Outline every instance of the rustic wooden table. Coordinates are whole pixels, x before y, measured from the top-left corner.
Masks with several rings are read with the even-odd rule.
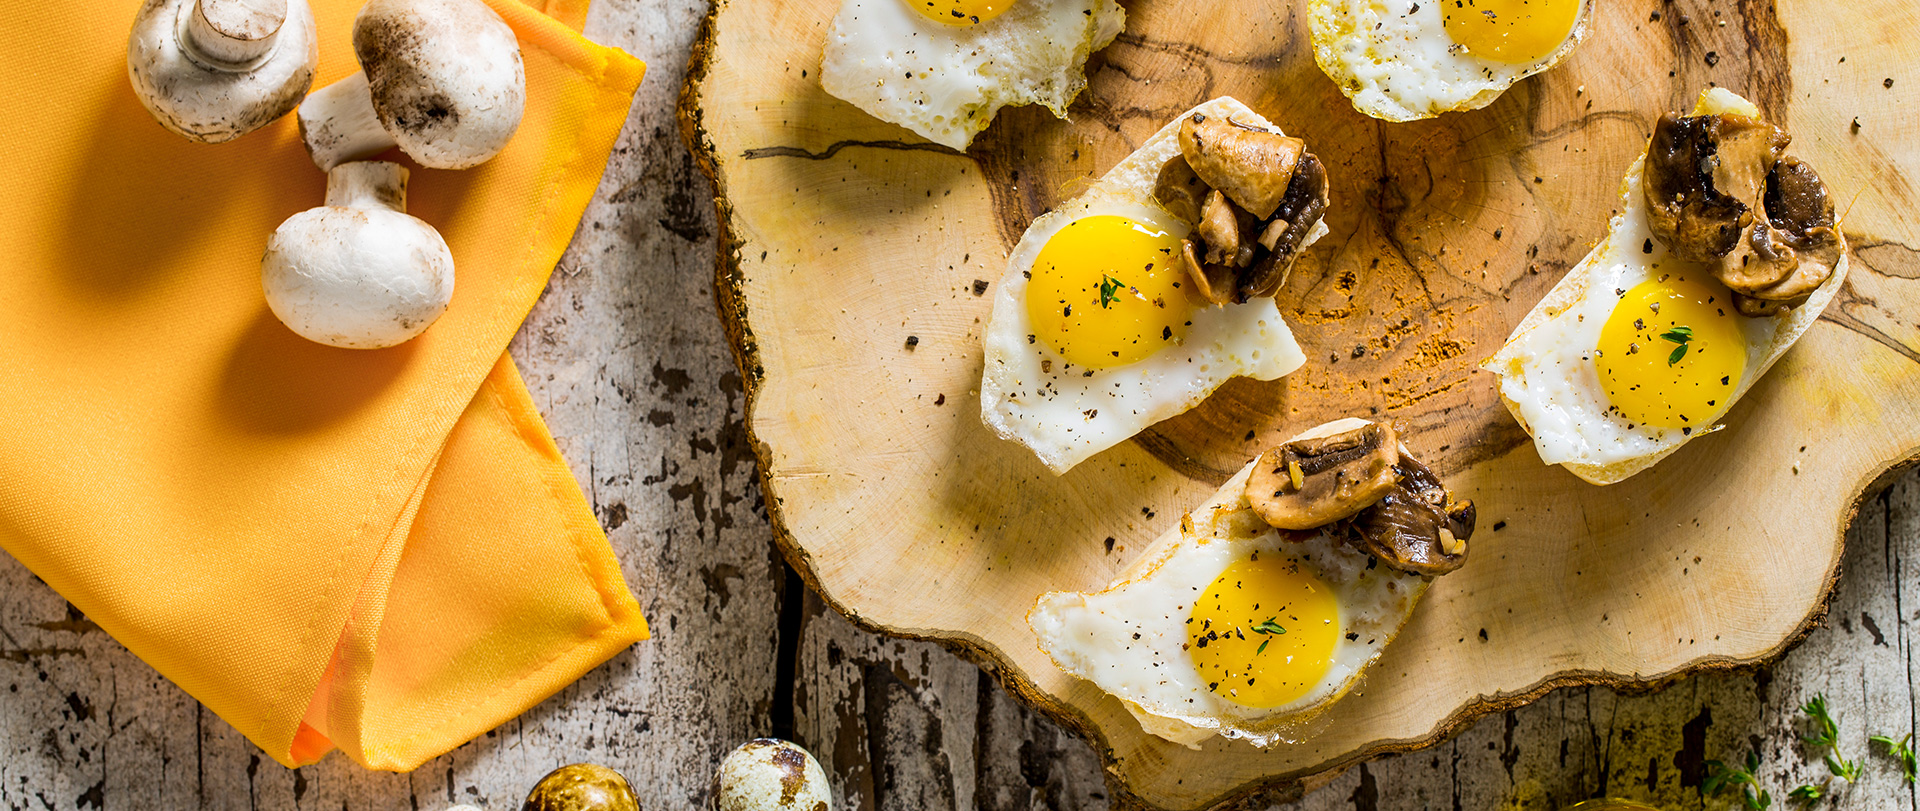
[[[879,637],[851,626],[800,585],[774,551],[744,430],[741,382],[713,311],[714,224],[709,188],[682,144],[673,114],[688,52],[706,8],[701,0],[598,0],[587,33],[645,58],[651,69],[595,200],[548,290],[512,347],[560,445],[590,497],[653,624],[654,636],[515,721],[407,775],[366,772],[337,756],[295,772],[274,765],[231,728],[115,643],[11,558],[0,557],[0,799],[5,809],[236,808],[440,809],[458,802],[514,810],[531,784],[552,767],[585,759],[613,766],[630,777],[646,809],[699,807],[719,758],[748,737],[772,734],[800,740],[825,762],[844,809],[1097,809],[1113,806],[1095,751],[1012,699],[989,677],[934,645]],[[1762,753],[1762,778],[1783,807],[1790,787],[1825,775],[1819,752],[1806,749],[1800,703],[1825,693],[1840,720],[1840,749],[1864,765],[1857,785],[1834,784],[1840,808],[1915,808],[1917,793],[1865,737],[1914,731],[1917,702],[1909,623],[1920,617],[1909,596],[1920,583],[1920,478],[1908,475],[1862,508],[1826,623],[1776,665],[1758,672],[1690,678],[1644,696],[1599,689],[1558,690],[1532,706],[1484,719],[1438,747],[1356,767],[1300,801],[1306,809],[1559,808],[1601,793],[1653,799],[1667,808],[1724,807],[1697,797],[1706,760]]]

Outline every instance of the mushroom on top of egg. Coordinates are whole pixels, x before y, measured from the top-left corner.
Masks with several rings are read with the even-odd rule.
[[[1433,577],[1463,566],[1475,518],[1471,501],[1457,500],[1406,449],[1390,426],[1346,418],[1317,427],[1259,456],[1160,540],[1101,592],[1053,592],[1042,596],[1028,616],[1038,644],[1062,669],[1116,696],[1150,734],[1193,747],[1216,734],[1266,747],[1301,735],[1308,723],[1348,692],[1404,624]]]
[[[1021,443],[1058,474],[1153,424],[1190,409],[1235,375],[1270,380],[1289,374],[1305,359],[1273,299],[1300,253],[1326,232],[1327,179],[1324,168],[1301,144],[1236,100],[1224,97],[1199,105],[1166,126],[1082,194],[1035,220],[1012,252],[983,336],[982,420],[1001,436]]]
[[[1690,116],[1668,115],[1656,125],[1647,153],[1626,172],[1620,206],[1603,241],[1555,285],[1483,367],[1498,374],[1501,399],[1532,437],[1540,458],[1597,485],[1615,483],[1651,466],[1693,438],[1716,430],[1727,411],[1814,322],[1845,280],[1847,249],[1826,188],[1805,161],[1784,152],[1791,140],[1747,100],[1718,87],[1702,93]]]

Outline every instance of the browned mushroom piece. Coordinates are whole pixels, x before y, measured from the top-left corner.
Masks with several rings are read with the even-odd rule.
[[[1770,227],[1766,221],[1747,212],[1741,218],[1749,223],[1741,233],[1742,237],[1731,252],[1719,262],[1714,274],[1735,293],[1753,295],[1792,278],[1799,263],[1798,257],[1781,232]]]
[[[1249,297],[1273,296],[1282,288],[1303,242],[1323,216],[1328,202],[1328,182],[1324,165],[1312,153],[1306,153],[1300,160],[1285,197],[1257,239],[1268,253],[1240,276],[1240,289]]]
[[[1360,511],[1352,520],[1350,540],[1393,570],[1435,577],[1455,570],[1465,563],[1467,543],[1476,523],[1476,510],[1470,500],[1454,500],[1431,470],[1412,457],[1402,455],[1395,466],[1396,484],[1377,503]]]
[[[1201,208],[1201,217],[1196,226],[1196,232],[1206,247],[1204,261],[1211,264],[1228,264],[1235,259],[1241,245],[1240,224],[1238,213],[1219,189],[1213,189],[1207,196]]]
[[[1194,172],[1183,156],[1176,156],[1164,164],[1157,177],[1153,197],[1170,213],[1190,225],[1198,224],[1201,220],[1202,205],[1211,190]]]
[[[1716,275],[1735,292],[1757,301],[1798,303],[1831,276],[1840,258],[1840,242],[1834,226],[1833,206],[1823,183],[1807,163],[1790,156],[1777,162],[1767,176],[1763,203],[1748,232],[1746,242],[1726,257]],[[1785,306],[1750,304],[1736,308],[1744,314],[1778,314]]]
[[[1200,179],[1213,188],[1223,191],[1232,201],[1262,222],[1272,216],[1286,195],[1297,164],[1304,153],[1304,142],[1266,129],[1238,123],[1226,117],[1211,117],[1196,113],[1181,122],[1179,133],[1183,156]]]
[[[1749,292],[1753,297],[1771,301],[1792,301],[1804,298],[1831,276],[1839,260],[1842,245],[1836,232],[1833,204],[1823,183],[1810,166],[1796,157],[1789,156],[1778,162],[1768,176],[1763,209],[1767,222],[1765,241],[1769,250],[1784,249],[1796,256],[1792,273],[1769,286]],[[1763,239],[1757,232],[1753,240]]]
[[[1247,299],[1275,296],[1284,284],[1290,269],[1290,262],[1283,262],[1277,253],[1268,251],[1262,253],[1252,265],[1238,273],[1237,290],[1239,295]]]
[[[1797,250],[1804,250],[1835,242],[1830,231],[1836,223],[1833,203],[1823,182],[1809,164],[1795,156],[1787,156],[1777,162],[1767,176],[1766,190],[1763,200],[1764,210],[1772,224],[1786,232],[1794,240],[1793,247]]]
[[[1396,433],[1389,426],[1371,424],[1329,436],[1293,440],[1261,454],[1250,473],[1245,492],[1252,509],[1264,520],[1279,529],[1309,530],[1347,518],[1376,503],[1395,486],[1394,465],[1401,460]]]
[[[1804,299],[1781,301],[1759,299],[1736,292],[1732,295],[1736,312],[1747,317],[1771,317],[1786,312],[1803,303]]]
[[[1181,261],[1194,294],[1202,302],[1213,305],[1224,305],[1231,302],[1234,296],[1234,277],[1230,268],[1217,264],[1203,264],[1197,257],[1193,239],[1183,239]]]
[[[1754,218],[1748,201],[1759,202],[1767,175],[1791,139],[1773,124],[1751,117],[1729,114],[1683,117],[1670,113],[1660,119],[1650,140],[1644,171],[1644,192],[1649,208],[1651,229],[1677,258],[1713,263],[1736,249]]]

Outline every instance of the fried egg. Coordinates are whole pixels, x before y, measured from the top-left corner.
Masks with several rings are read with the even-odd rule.
[[[1180,153],[1176,125],[1168,125],[1082,195],[1035,220],[1012,252],[983,335],[982,420],[1000,436],[1026,445],[1057,474],[1159,422],[1190,409],[1235,375],[1271,381],[1298,368],[1306,359],[1270,296],[1244,302],[1212,307],[1198,297],[1177,260],[1189,226],[1153,201],[1154,182],[1162,165]],[[1239,102],[1226,97],[1202,104],[1193,111],[1272,126]],[[1320,222],[1308,243],[1327,230]]]
[[[1718,429],[1721,417],[1819,316],[1847,272],[1844,251],[1832,275],[1800,306],[1780,316],[1749,318],[1736,313],[1731,293],[1705,265],[1670,256],[1667,246],[1653,235],[1643,184],[1644,156],[1629,169],[1622,183],[1620,211],[1612,218],[1607,236],[1528,314],[1502,349],[1482,365],[1499,376],[1499,394],[1517,420],[1528,431],[1543,462],[1561,465],[1596,485],[1614,483],[1650,466],[1693,437]],[[1758,117],[1759,109],[1730,91],[1714,90],[1702,95],[1694,114],[1730,113]]]
[[[1041,596],[1027,617],[1040,647],[1059,667],[1117,697],[1148,733],[1193,747],[1216,734],[1264,746],[1298,738],[1309,722],[1347,692],[1400,629],[1429,584],[1426,578],[1374,564],[1368,554],[1322,532],[1297,541],[1258,518],[1244,494],[1252,464],[1228,481],[1213,498],[1190,513],[1116,581],[1097,593],[1053,592]],[[1302,437],[1331,435],[1366,424],[1349,418],[1325,425]]]
[[[1386,121],[1404,121],[1434,117],[1444,112],[1484,108],[1518,80],[1551,68],[1572,51],[1586,32],[1592,0],[1309,0],[1309,17],[1316,62],[1362,113]]]
[[[1063,119],[1068,105],[1087,83],[1082,68],[1090,55],[1110,43],[1124,26],[1125,13],[1114,0],[844,0],[827,36],[820,77],[824,90],[882,120],[898,124],[934,142],[964,151],[976,134],[986,128],[1003,105],[1043,104]]]

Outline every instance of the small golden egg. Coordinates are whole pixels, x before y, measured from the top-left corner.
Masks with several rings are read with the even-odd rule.
[[[639,811],[638,802],[628,782],[618,772],[603,766],[582,763],[561,767],[542,778],[529,794],[521,811]]]

